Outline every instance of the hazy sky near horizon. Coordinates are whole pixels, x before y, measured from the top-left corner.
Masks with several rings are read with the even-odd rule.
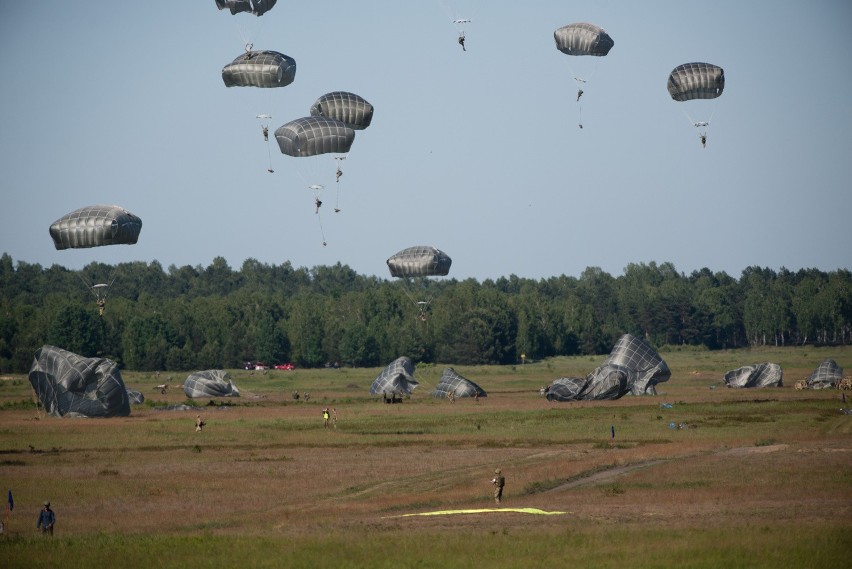
[[[389,278],[385,259],[405,247],[422,244],[439,247],[453,258],[451,278],[578,276],[591,265],[618,276],[629,263],[671,262],[685,274],[704,267],[738,277],[747,266],[835,269],[852,267],[850,220],[852,206],[852,3],[845,1],[740,0],[565,1],[383,0],[322,3],[282,0],[262,18],[216,10],[214,0],[195,2],[0,2],[0,44],[8,68],[0,88],[0,164],[3,168],[0,249],[17,261],[80,268],[91,262],[158,261],[164,266],[207,265],[219,255],[237,270],[245,259],[304,267],[342,263],[363,274]],[[272,114],[270,129],[307,114],[320,95],[337,89],[357,93],[375,105],[372,126],[357,133],[337,193],[332,157],[302,163],[263,141],[256,114]],[[118,203],[144,220],[138,244],[56,252],[47,230],[53,221],[80,206]],[[294,83],[279,89],[225,88],[221,68],[240,54],[246,41],[294,57],[298,67]],[[666,80],[673,67],[691,61],[707,61],[725,68],[725,93],[713,102],[675,103],[666,92]],[[616,43],[605,58],[573,58],[555,50],[553,30],[573,22],[596,22]],[[322,233],[306,181],[323,177]],[[470,17],[465,53],[458,44],[453,15]],[[686,115],[698,120],[712,116],[706,149]],[[582,100],[582,128],[572,73],[589,74]]]

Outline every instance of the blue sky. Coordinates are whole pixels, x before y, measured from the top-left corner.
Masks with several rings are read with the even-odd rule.
[[[219,255],[237,270],[246,258],[307,268],[340,262],[363,274],[390,277],[384,260],[405,247],[420,244],[438,246],[454,259],[450,277],[471,278],[577,276],[591,265],[618,276],[629,263],[671,262],[684,273],[705,267],[737,277],[746,266],[834,269],[852,267],[849,232],[852,209],[852,4],[845,1],[554,1],[518,2],[459,0],[300,2],[282,0],[263,18],[219,12],[212,1],[139,3],[1,2],[0,39],[6,70],[0,89],[0,164],[3,168],[0,247],[17,261],[81,268],[90,262],[158,261],[164,266],[207,265]],[[320,216],[327,244],[324,248],[311,193],[305,186],[305,167],[271,147],[274,175],[266,172],[269,159],[256,114],[272,114],[271,128],[307,114],[316,97],[333,90],[354,91],[375,105],[373,125],[358,133],[343,170],[337,215],[333,160],[306,175],[330,175]],[[137,245],[56,252],[48,233],[49,224],[72,209],[99,203],[117,203],[144,219]],[[666,92],[666,78],[675,65],[702,60],[725,68],[726,89],[714,106],[707,147],[702,148],[682,109]],[[244,40],[295,57],[298,67],[294,83],[282,89],[225,88],[220,70],[243,51]],[[589,64],[556,51],[553,30],[583,20],[603,26],[616,42],[608,57],[598,59],[582,100],[582,131],[572,69]],[[471,11],[466,53],[461,51],[448,13]]]

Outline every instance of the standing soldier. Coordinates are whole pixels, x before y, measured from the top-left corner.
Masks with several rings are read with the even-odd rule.
[[[336,408],[332,408],[332,423],[334,428],[336,429],[337,427],[337,413]]]
[[[45,501],[43,509],[40,511],[37,523],[37,529],[41,529],[43,535],[48,534],[52,536],[55,522],[55,513],[51,510],[49,501]]]
[[[322,412],[323,416],[324,424],[324,428],[328,428],[329,426],[329,417],[330,417],[328,408],[324,408]]]
[[[494,486],[494,496],[496,504],[500,504],[505,483],[505,478],[501,473],[501,469],[497,468],[494,472],[494,476],[491,481]]]
[[[197,415],[195,424],[195,428],[196,432],[201,432],[203,428],[206,424],[199,415]]]

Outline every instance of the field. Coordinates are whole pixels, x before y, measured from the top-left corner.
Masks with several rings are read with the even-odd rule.
[[[305,370],[231,373],[243,396],[233,399],[187,401],[180,387],[186,374],[123,372],[126,385],[144,392],[146,403],[134,406],[130,417],[98,420],[50,417],[36,411],[26,376],[3,376],[0,387],[0,494],[12,489],[15,506],[0,545],[2,567],[394,567],[738,567],[846,567],[852,543],[852,420],[838,390],[796,391],[792,386],[828,357],[852,371],[852,348],[797,347],[717,352],[693,351],[661,352],[674,374],[655,397],[630,397],[604,402],[548,403],[537,390],[559,376],[584,375],[602,362],[605,356],[562,358],[508,367],[455,367],[489,392],[486,398],[449,401],[429,396],[444,366],[417,369],[421,387],[400,405],[371,399],[368,388],[380,369]],[[782,365],[784,388],[728,390],[721,380],[726,370],[768,360]],[[35,532],[36,517],[43,500],[50,500],[57,515],[56,535],[50,540]],[[489,481],[499,466],[508,480],[502,505],[494,505]],[[322,408],[337,409],[338,428],[323,428]],[[461,509],[498,510],[428,516],[407,515]],[[183,403],[199,406],[182,412],[156,409]],[[199,412],[208,424],[202,433],[195,432],[194,420]],[[292,391],[311,392],[309,401],[292,399]],[[167,380],[174,386],[164,395],[154,386]],[[510,511],[533,507],[553,515]]]

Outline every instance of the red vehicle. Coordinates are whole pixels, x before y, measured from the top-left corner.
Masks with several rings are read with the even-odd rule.
[[[291,363],[287,363],[283,364],[279,364],[274,366],[276,370],[294,370],[295,366]]]

